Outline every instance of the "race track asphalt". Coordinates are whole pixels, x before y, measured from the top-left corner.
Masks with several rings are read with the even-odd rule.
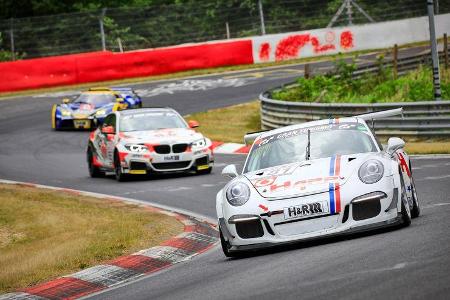
[[[414,220],[410,227],[296,245],[264,252],[252,257],[237,259],[226,259],[218,247],[189,261],[159,273],[93,296],[96,299],[233,299],[256,298],[323,299],[332,297],[340,299],[424,299],[449,299],[450,288],[450,158],[413,159],[413,170],[422,206],[422,216]],[[88,132],[55,132],[50,129],[50,107],[63,97],[71,95],[75,92],[63,92],[58,94],[44,94],[0,101],[0,178],[37,183],[116,195],[172,206],[215,218],[215,194],[227,181],[219,175],[222,167],[232,162],[242,167],[245,155],[216,155],[216,167],[210,176],[173,175],[156,178],[143,178],[119,184],[112,178],[92,179],[88,177],[84,154]],[[170,106],[185,114],[250,101],[256,98],[261,91],[290,81],[302,74],[303,67],[299,64],[276,68],[133,85],[143,96],[145,106]],[[328,69],[331,63],[321,63],[314,68]],[[361,56],[360,61],[368,60]]]

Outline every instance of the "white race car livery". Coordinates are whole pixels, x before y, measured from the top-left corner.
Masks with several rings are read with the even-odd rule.
[[[390,138],[385,150],[362,117],[347,118],[316,121],[277,129],[257,134],[245,163],[242,174],[237,174],[235,165],[224,167],[223,174],[233,179],[216,196],[216,207],[223,251],[226,256],[236,256],[244,251],[270,246],[399,224],[409,225],[412,219],[420,214],[419,203],[411,171],[409,158],[403,150],[404,142],[398,138]]]
[[[112,113],[107,116],[101,127],[91,133],[87,150],[87,159],[90,175],[94,177],[102,175],[106,172],[114,172],[119,182],[133,174],[143,174],[161,172],[193,171],[197,173],[210,173],[214,162],[211,141],[200,133],[194,130],[199,124],[193,120],[188,123],[175,111],[169,108],[144,108]]]

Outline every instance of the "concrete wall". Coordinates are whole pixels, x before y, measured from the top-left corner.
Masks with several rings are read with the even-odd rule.
[[[428,17],[421,17],[394,21],[384,22],[345,27],[319,29],[315,30],[252,37],[253,57],[254,63],[278,61],[297,58],[308,57],[345,52],[391,47],[395,44],[399,45],[429,40],[429,34]],[[445,33],[450,33],[450,14],[445,14],[436,16],[436,33],[439,38]]]

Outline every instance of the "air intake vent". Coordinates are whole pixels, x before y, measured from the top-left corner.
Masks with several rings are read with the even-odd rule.
[[[188,146],[188,144],[184,143],[180,144],[176,144],[172,145],[172,149],[173,153],[182,153],[186,151]]]
[[[170,146],[168,145],[156,145],[158,146],[154,146],[154,149],[156,153],[161,154],[169,154],[170,152]]]
[[[253,221],[240,222],[236,224],[236,229],[238,236],[244,239],[262,237],[264,234],[263,228],[260,220],[251,220]]]
[[[352,204],[352,209],[353,219],[356,221],[364,220],[367,219],[372,218],[378,215],[381,211],[381,206],[380,201],[379,199],[375,199],[373,200],[363,201],[355,203]]]

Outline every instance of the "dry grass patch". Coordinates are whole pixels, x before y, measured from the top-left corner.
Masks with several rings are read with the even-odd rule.
[[[200,124],[199,131],[210,139],[216,141],[229,142],[244,143],[243,138],[245,133],[260,130],[260,116],[259,112],[260,108],[260,101],[255,101],[253,102],[236,105],[224,108],[210,110],[205,112],[197,113],[185,117],[189,120],[197,120]]]
[[[412,142],[407,142],[406,145],[406,152],[410,154],[450,154],[450,141],[436,141],[430,140],[432,141]]]
[[[110,201],[88,197],[77,196],[66,193],[21,186],[0,184],[0,273],[0,293],[6,292],[33,285],[46,280],[77,271],[115,257],[157,245],[183,231],[183,225],[174,218],[145,210],[137,206],[115,201]]]

